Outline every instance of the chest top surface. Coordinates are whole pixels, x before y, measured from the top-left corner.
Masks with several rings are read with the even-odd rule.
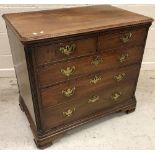
[[[124,10],[108,5],[97,5],[93,6],[89,6],[72,8],[59,9],[53,10],[48,10],[29,12],[18,13],[4,14],[3,17],[8,25],[12,28],[22,42],[34,41],[36,40],[52,38],[57,37],[69,35],[72,35],[78,33],[92,32],[97,30],[101,30],[123,26],[136,24],[143,23],[152,22],[153,20],[151,18],[141,15]]]

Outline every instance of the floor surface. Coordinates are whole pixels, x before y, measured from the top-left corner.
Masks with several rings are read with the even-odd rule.
[[[52,146],[46,149],[155,149],[155,71],[141,71],[138,83],[136,92],[137,102],[137,107],[136,111],[130,114],[118,113],[88,124],[73,130],[67,133],[65,137],[56,141]],[[16,78],[0,78],[0,149],[37,149],[33,141],[33,136],[29,127],[29,124],[24,113],[20,110],[18,100],[18,91],[16,82]]]

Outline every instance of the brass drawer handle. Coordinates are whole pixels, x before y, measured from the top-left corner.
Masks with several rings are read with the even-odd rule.
[[[96,66],[102,63],[103,63],[103,59],[101,57],[97,56],[94,58],[93,59],[91,62],[91,64],[95,65]]]
[[[94,75],[96,76],[92,79],[90,79],[90,83],[93,84],[95,84],[102,80],[102,77],[100,76],[98,76]]]
[[[120,98],[122,93],[120,92],[116,92],[114,93],[113,93],[111,97],[112,99],[112,100],[116,101]]]
[[[70,44],[72,45],[67,45],[63,47],[60,47],[59,50],[62,54],[64,54],[68,56],[74,51],[75,51],[76,47],[76,45],[74,44]]]
[[[122,80],[123,80],[123,78],[127,75],[125,73],[121,73],[121,74],[116,75],[115,74],[114,79],[118,82]]]
[[[127,43],[131,38],[132,37],[132,33],[130,32],[126,33],[124,33],[122,37],[121,36],[121,40],[124,42],[122,43]]]
[[[69,110],[63,112],[63,116],[65,117],[69,117],[72,116],[75,111],[75,108],[71,109],[67,109]]]
[[[93,96],[88,100],[89,104],[90,102],[93,103],[99,100],[99,96]]]
[[[72,88],[68,88],[67,90],[62,90],[62,94],[67,97],[69,97],[73,95],[75,91],[75,86],[74,88],[70,89]]]
[[[71,66],[73,67],[68,67],[65,69],[61,69],[61,73],[66,76],[68,77],[72,75],[75,71],[75,66]]]
[[[119,58],[119,62],[122,63],[126,62],[129,56],[128,53],[126,54],[122,54]]]

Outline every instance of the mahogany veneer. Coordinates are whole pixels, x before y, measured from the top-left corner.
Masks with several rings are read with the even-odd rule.
[[[62,9],[20,13],[14,13],[2,15],[6,22],[8,33],[13,59],[19,90],[19,100],[21,109],[25,111],[35,138],[36,145],[40,148],[44,148],[52,144],[53,140],[61,136],[67,131],[76,127],[104,116],[115,112],[122,111],[129,113],[135,111],[136,105],[135,92],[142,60],[148,31],[153,19],[114,7],[107,5],[92,6]]]

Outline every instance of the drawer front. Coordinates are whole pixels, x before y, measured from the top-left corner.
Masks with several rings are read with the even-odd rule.
[[[140,28],[138,29],[121,30],[120,32],[116,31],[110,31],[106,33],[103,33],[99,38],[99,48],[100,50],[104,50],[116,48],[123,46],[126,47],[124,46],[129,46],[144,45],[145,40],[147,35],[147,28]]]
[[[57,61],[63,60],[65,59],[72,58],[85,55],[88,55],[96,52],[97,46],[97,38],[95,37],[89,37],[91,38],[78,39],[80,40],[63,41],[59,43],[54,43],[49,45],[45,45],[37,47],[35,49],[36,62],[38,66],[41,65],[43,65]]]
[[[137,79],[140,67],[140,65],[133,65],[129,67],[125,67],[115,70],[114,70],[107,72],[101,72],[88,76],[74,80],[69,81],[63,84],[62,84],[47,88],[41,90],[41,94],[42,104],[43,108],[48,108],[46,107],[54,106],[62,104],[64,104],[73,100],[80,100],[80,98],[89,98],[90,94],[92,94],[92,95],[100,90],[101,88],[106,91],[109,87],[116,87],[123,83],[127,83],[133,81],[133,83]]]
[[[65,124],[66,125],[70,123],[83,118],[89,116],[98,112],[98,111],[102,111],[108,108],[117,106],[121,104],[125,104],[125,101],[131,99],[133,96],[135,88],[133,82],[131,82],[125,85],[121,85],[118,87],[117,88],[111,87],[105,90],[100,89],[100,90],[97,94],[96,92],[96,96],[91,96],[91,94],[89,98],[82,98],[79,100],[75,100],[71,102],[69,102],[60,106],[53,108],[44,109],[42,115],[43,113],[43,126],[44,130],[48,130],[48,129],[60,126]],[[123,102],[124,100],[124,103],[120,103]]]
[[[104,71],[110,69],[112,69],[125,66],[127,65],[136,63],[141,61],[143,53],[143,48],[139,47],[135,47],[135,48],[126,49],[122,48],[122,49],[113,50],[102,53],[103,54],[87,57],[85,57],[61,63],[59,63],[41,68],[38,72],[38,77],[40,85],[40,87],[50,86],[50,85],[65,81],[69,79],[74,79],[72,78],[83,76],[94,73],[95,72]]]

